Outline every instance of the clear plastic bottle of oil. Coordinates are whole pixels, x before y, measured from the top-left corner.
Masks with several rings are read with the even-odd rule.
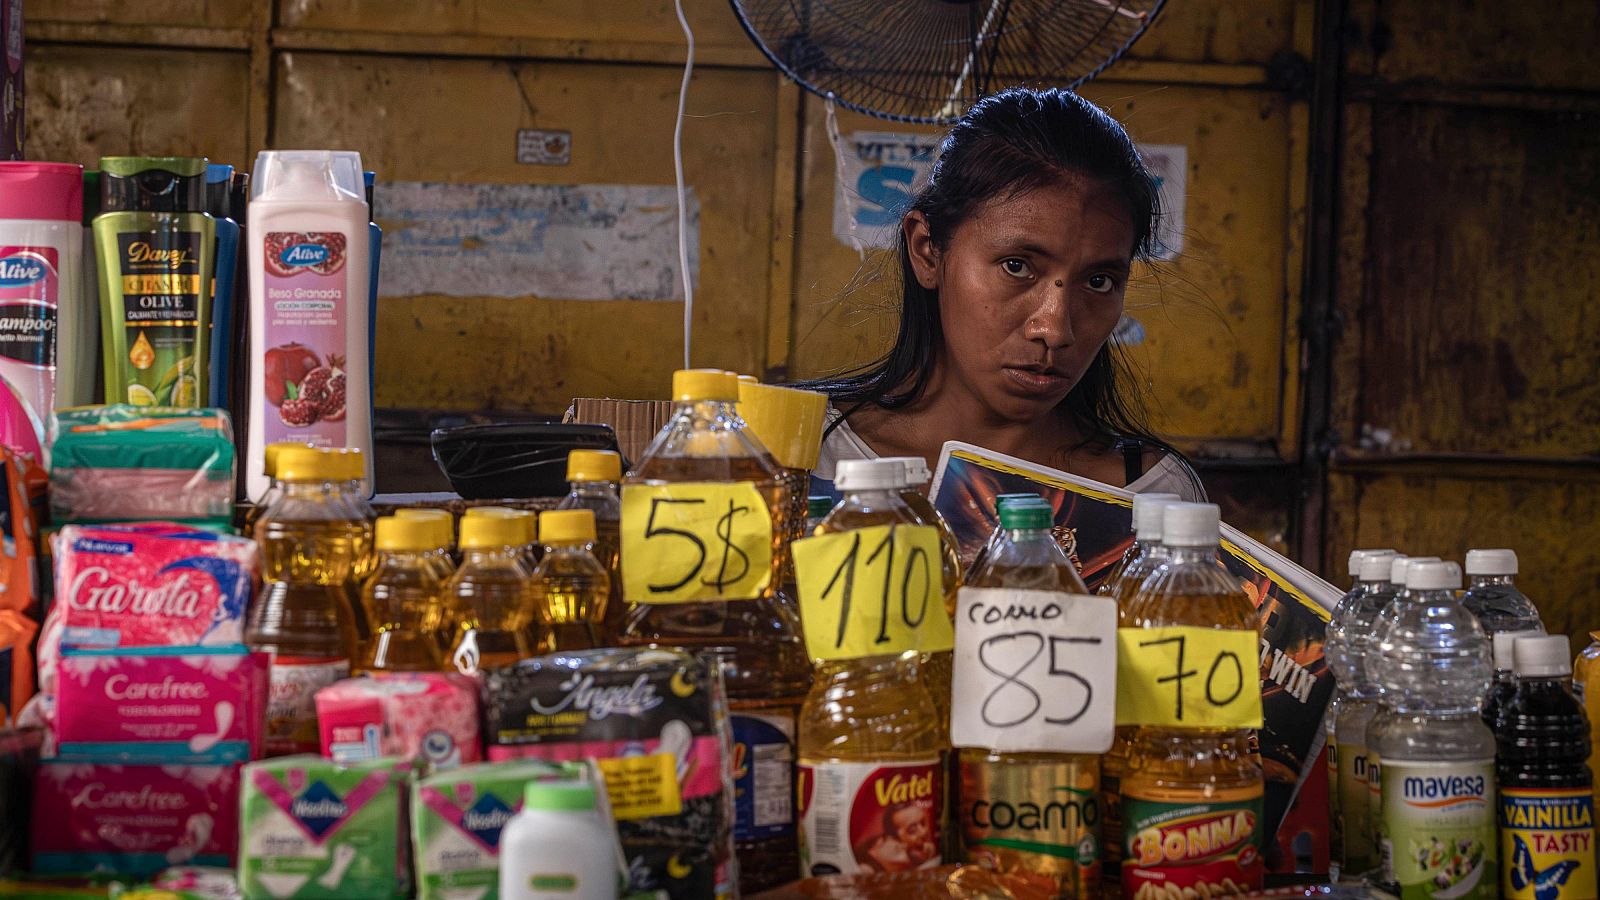
[[[998,520],[998,515],[1009,503],[1019,500],[1045,502],[1042,496],[1035,493],[1021,492],[996,494],[995,502],[996,523],[985,543],[975,555],[970,565],[966,567],[967,571],[976,571],[983,566],[988,556],[1004,535],[1004,531]]]
[[[442,509],[418,507],[396,508],[393,516],[404,519],[414,519],[428,522],[430,547],[427,558],[442,583],[448,580],[455,570],[455,522],[451,513]]]
[[[609,574],[610,587],[605,609],[605,618],[600,630],[601,646],[613,646],[622,632],[629,606],[624,600],[620,575],[620,508],[619,486],[622,475],[620,454],[612,451],[592,450],[573,450],[568,455],[566,476],[570,486],[569,492],[558,505],[559,510],[586,509],[593,513],[595,533],[593,554]]]
[[[545,550],[532,578],[533,605],[540,653],[593,649],[601,646],[606,609],[610,594],[610,577],[605,567],[591,552],[596,540],[595,513],[587,509],[545,511],[540,520],[541,537]]]
[[[947,615],[953,620],[957,595],[962,579],[962,571],[959,559],[959,545],[945,519],[921,492],[921,487],[931,482],[931,473],[922,457],[886,457],[882,459],[901,463],[905,474],[896,490],[918,524],[932,526],[939,531],[941,550],[941,574]],[[953,651],[921,654],[920,667],[940,722],[948,728],[953,666]]]
[[[442,595],[444,586],[436,560],[437,531],[434,519],[390,516],[378,519],[375,525],[375,543],[379,563],[363,588],[362,601],[373,632],[364,643],[355,672],[445,671],[447,667],[439,638],[443,621]]]
[[[917,670],[919,653],[818,662],[810,691],[801,710],[799,730],[802,868],[807,875],[867,872],[899,872],[941,863],[945,779],[940,755],[948,750],[947,726],[937,721],[934,704]],[[837,464],[835,484],[845,496],[817,528],[820,535],[876,526],[920,525],[898,494],[903,464],[884,460],[849,460]]]
[[[267,482],[267,486],[260,497],[256,498],[246,514],[242,530],[244,536],[255,537],[255,524],[267,508],[277,499],[281,492],[276,476],[276,465],[278,456],[283,449],[291,447],[310,447],[308,443],[293,441],[282,441],[267,443],[264,448],[264,472]]]
[[[361,526],[353,532],[354,546],[348,590],[353,602],[358,640],[366,642],[371,632],[364,605],[359,602],[365,584],[376,566],[377,556],[374,546],[374,523],[376,515],[368,499],[365,484],[365,463],[363,451],[356,448],[326,448],[324,452],[330,454],[335,461],[337,473],[335,483],[340,502],[348,508],[353,519],[360,522]]]
[[[956,821],[962,832],[965,860],[1049,882],[1055,897],[1076,900],[1096,896],[1101,882],[1100,759],[1094,755],[1034,752],[1018,753],[964,747],[959,750],[959,792]],[[971,572],[967,584],[975,588],[1002,588],[1084,595],[1088,592],[1072,563],[1052,535],[1053,515],[1046,504],[1010,503],[1000,513],[1004,537],[987,559],[983,569]],[[1049,814],[1029,817],[1026,811],[1031,805]]]
[[[1171,493],[1136,493],[1132,502],[1132,521],[1134,541],[1100,587],[1100,593],[1117,601],[1119,615],[1126,609],[1141,585],[1166,558],[1167,553],[1161,539],[1164,511],[1169,504],[1179,502],[1179,496]],[[1101,759],[1102,813],[1102,831],[1105,862],[1102,873],[1107,882],[1120,885],[1123,842],[1121,810],[1121,779],[1126,770],[1129,750],[1136,728],[1129,726],[1117,727],[1112,747]]]
[[[277,458],[277,478],[282,492],[256,523],[264,583],[250,614],[245,643],[253,650],[271,654],[269,710],[263,749],[270,755],[315,752],[320,748],[314,701],[316,691],[348,676],[358,647],[355,616],[348,588],[360,536],[368,526],[341,498],[341,459],[326,450],[299,447],[282,449]]]
[[[717,598],[677,604],[638,604],[628,615],[620,641],[623,645],[670,644],[694,650],[720,648],[734,740],[751,759],[759,755],[772,763],[736,780],[735,842],[744,888],[792,880],[799,869],[795,838],[793,773],[783,762],[794,757],[795,716],[812,678],[795,609],[777,595],[787,554],[781,469],[733,410],[739,392],[736,377],[720,370],[679,370],[673,377],[674,414],[624,480],[624,494],[630,485],[750,482],[762,496],[772,521],[773,549],[768,587],[753,598]]]
[[[464,558],[445,588],[448,613],[456,624],[456,630],[447,658],[456,669],[467,674],[507,665],[537,655],[530,587],[531,573],[523,561],[526,528],[522,521],[511,516],[474,515],[461,518],[458,543]]]
[[[823,495],[814,495],[807,498],[807,513],[805,533],[810,535],[832,509],[835,503],[831,496]]]
[[[478,506],[469,508],[463,513],[463,518],[489,517],[505,519],[514,522],[518,535],[516,542],[519,558],[530,574],[537,565],[542,549],[538,541],[537,518],[532,511],[500,506]]]
[[[1264,780],[1261,763],[1251,748],[1251,728],[1143,727],[1135,734],[1121,785],[1123,822],[1123,886],[1125,895],[1137,898],[1193,889],[1198,895],[1224,896],[1261,889],[1264,874],[1262,820]],[[1187,626],[1258,633],[1257,613],[1250,593],[1216,561],[1220,543],[1218,506],[1177,502],[1164,508],[1162,539],[1169,554],[1119,615],[1120,627],[1141,628]],[[1199,843],[1169,839],[1174,833],[1164,828],[1179,809],[1191,827],[1199,826],[1211,839]],[[1259,691],[1253,667],[1247,667],[1244,690]]]

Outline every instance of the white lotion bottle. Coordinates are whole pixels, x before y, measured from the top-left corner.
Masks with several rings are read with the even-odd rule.
[[[617,900],[620,887],[615,830],[608,816],[600,815],[595,785],[576,781],[531,781],[525,786],[523,808],[502,829],[499,848],[499,897],[503,900]]]
[[[264,447],[276,441],[306,442],[316,446],[359,448],[366,462],[365,493],[372,491],[372,418],[368,342],[373,323],[369,312],[369,215],[359,154],[347,151],[289,150],[260,152],[255,165],[247,222],[250,304],[250,376],[246,483],[248,496],[258,497],[266,490]]]

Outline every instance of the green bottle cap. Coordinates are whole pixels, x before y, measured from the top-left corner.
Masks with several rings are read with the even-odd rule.
[[[832,509],[834,502],[832,497],[824,495],[807,497],[807,518],[821,518],[827,515]]]
[[[1035,503],[1014,503],[1005,506],[1000,512],[1001,527],[1007,530],[1035,530],[1051,528],[1054,523],[1053,510],[1043,502]]]
[[[524,788],[524,808],[553,811],[594,811],[596,807],[596,794],[593,785],[577,781],[535,781],[527,782]]]
[[[206,159],[202,157],[101,157],[100,204],[102,213],[121,211],[177,212],[206,212]]]

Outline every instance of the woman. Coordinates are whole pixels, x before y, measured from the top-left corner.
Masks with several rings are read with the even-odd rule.
[[[885,356],[856,374],[807,385],[830,395],[834,409],[815,476],[829,489],[837,460],[915,455],[936,464],[944,441],[959,440],[1134,491],[1170,491],[1193,501],[1205,498],[1197,475],[1176,450],[1152,435],[1112,335],[1121,315],[1132,262],[1151,258],[1158,207],[1156,185],[1124,130],[1105,113],[1070,91],[1012,89],[979,101],[946,136],[929,181],[903,217],[898,246],[903,304],[896,343]]]

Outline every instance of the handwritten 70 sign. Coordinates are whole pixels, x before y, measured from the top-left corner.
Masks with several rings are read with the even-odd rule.
[[[1116,706],[1116,650],[1117,608],[1112,598],[1044,591],[985,588],[961,588],[957,610],[951,723],[952,741],[956,746],[985,747],[1007,752],[1103,753],[1112,746]]]
[[[1263,713],[1257,658],[1259,639],[1255,631],[1185,626],[1122,628],[1118,633],[1119,697],[1117,707],[1118,725],[1181,726],[1223,728],[1261,728]]]

